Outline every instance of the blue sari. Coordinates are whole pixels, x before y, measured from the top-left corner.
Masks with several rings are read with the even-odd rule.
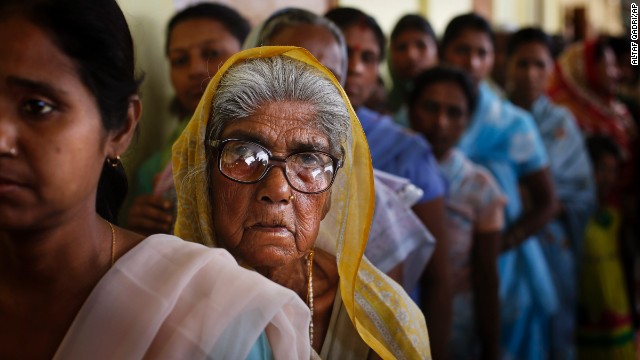
[[[467,130],[460,141],[459,148],[473,161],[484,166],[491,171],[508,200],[505,212],[507,226],[518,219],[523,210],[518,185],[519,179],[548,165],[548,161],[542,140],[530,115],[507,101],[500,98],[486,83],[482,83],[479,88],[478,104]],[[532,236],[516,248],[501,254],[498,263],[500,282],[501,320],[501,342],[503,359],[542,359],[547,356],[548,340],[548,318],[557,310],[557,299],[550,272],[539,242]]]
[[[394,123],[390,117],[382,115],[367,108],[360,106],[356,112],[368,141],[373,167],[391,174],[405,178],[425,192],[417,203],[429,201],[435,198],[444,196],[446,185],[430,146],[424,138],[411,130],[405,129]]]
[[[550,222],[539,234],[545,255],[552,270],[553,278],[557,291],[560,308],[551,320],[551,350],[554,358],[570,360],[575,357],[575,343],[573,339],[576,325],[577,288],[576,259],[580,257],[585,229],[590,216],[595,207],[595,197],[593,175],[589,157],[585,147],[583,138],[572,114],[564,108],[554,104],[545,96],[541,96],[532,106],[531,112],[539,130],[550,159],[550,168],[558,197],[562,203],[564,212],[563,216]]]

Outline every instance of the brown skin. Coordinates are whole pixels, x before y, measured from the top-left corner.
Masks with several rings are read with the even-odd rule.
[[[111,229],[96,213],[95,206],[98,180],[105,158],[114,158],[127,148],[140,115],[140,100],[136,97],[131,97],[126,124],[122,129],[108,132],[103,128],[95,97],[82,83],[74,64],[51,40],[45,31],[17,16],[0,21],[0,41],[6,49],[0,55],[0,319],[0,359],[51,359],[87,296],[111,265]],[[117,259],[143,239],[138,235],[116,228],[116,247],[114,253]],[[10,150],[17,149],[17,155]]]
[[[469,121],[468,100],[462,89],[455,83],[449,82],[433,83],[424,88],[417,100],[410,109],[410,119],[412,128],[425,136],[432,145],[436,158],[440,161],[445,159],[463,134]],[[478,333],[482,339],[483,359],[498,359],[499,350],[499,324],[497,320],[499,315],[497,261],[498,251],[500,244],[500,231],[486,232],[475,231],[471,258],[472,266],[472,281],[475,296]],[[448,253],[440,258],[448,259]],[[443,218],[440,223],[445,223]]]
[[[221,23],[211,19],[203,18],[195,18],[178,23],[172,30],[170,35],[167,55],[170,63],[170,71],[171,81],[176,93],[177,98],[182,107],[190,113],[194,112],[210,79],[221,65],[231,56],[241,50],[241,44]],[[129,211],[128,225],[130,229],[142,234],[149,235],[157,233],[170,233],[173,220],[173,204],[161,195],[151,194],[145,194],[135,198]]]
[[[542,229],[542,227],[561,212],[561,207],[556,195],[549,168],[546,167],[540,170],[535,171],[524,176],[519,179],[519,183],[521,190],[525,193],[524,197],[530,200],[530,205],[524,209],[519,219],[510,226],[505,233],[503,239],[503,246],[502,250],[506,251],[517,247],[529,237],[535,234]]]
[[[617,62],[615,54],[611,48],[605,48],[604,53],[598,61],[597,61],[595,69],[596,73],[596,79],[597,83],[595,89],[604,99],[614,98],[618,92],[619,86],[619,82],[621,74]]]
[[[525,210],[521,216],[506,232],[503,239],[503,252],[520,244],[530,236],[536,233],[548,222],[560,212],[560,207],[555,195],[555,190],[548,167],[528,174],[519,179],[520,186],[527,194],[533,194],[530,208]],[[458,67],[467,72],[472,78],[477,89],[480,84],[489,74],[493,65],[494,49],[489,35],[481,31],[470,29],[466,29],[443,50],[443,62]]]
[[[421,221],[429,230],[436,239],[436,246],[420,280],[422,293],[421,292],[422,306],[428,326],[432,354],[435,359],[446,358],[449,339],[451,330],[452,300],[451,277],[448,256],[449,248],[445,223],[445,202],[443,197],[439,197],[432,200],[415,205],[411,208]]]
[[[390,59],[393,72],[402,78],[407,79],[412,79],[421,72],[436,65],[438,60],[437,55],[437,45],[434,39],[428,34],[416,29],[410,29],[401,33],[391,40],[390,49]]]
[[[219,67],[231,56],[241,50],[242,45],[226,28],[222,23],[206,18],[197,18],[183,21],[177,24],[172,30],[170,35],[167,55],[170,63],[170,71],[171,81],[181,105],[190,112],[194,112],[202,96],[210,78],[216,73]]]
[[[482,343],[482,359],[499,359],[500,353],[499,345],[500,333],[500,314],[499,291],[499,281],[497,265],[498,256],[500,252],[501,242],[501,232],[498,231],[483,233],[475,232],[472,251],[471,266],[473,270],[471,275],[475,302],[477,331]]]
[[[222,246],[229,250],[240,263],[245,263],[273,281],[293,290],[305,301],[307,297],[307,269],[306,258],[315,245],[321,221],[329,211],[331,191],[318,194],[304,194],[293,189],[288,183],[281,168],[275,166],[260,182],[253,184],[242,184],[224,177],[215,165],[211,172],[211,187],[217,190],[210,193],[215,238],[220,240]],[[329,140],[321,130],[309,125],[316,122],[314,109],[307,104],[298,102],[278,102],[264,105],[251,116],[231,122],[222,132],[220,139],[235,138],[251,140],[259,143],[272,151],[274,157],[284,157],[295,151],[309,148],[329,152]],[[338,278],[336,258],[317,249],[314,258],[314,333],[314,348],[319,351],[324,340],[335,295],[338,288]],[[296,197],[290,200],[292,194]]]
[[[441,196],[430,201],[415,205],[412,209],[421,221],[437,239],[438,243],[421,279],[423,294],[424,311],[430,331],[430,338],[432,354],[437,358],[445,358],[451,323],[451,296],[446,233],[444,226],[444,200]],[[353,106],[357,107],[363,105],[375,88],[378,76],[378,68],[380,52],[374,33],[370,28],[354,25],[342,29],[347,45],[349,60],[345,89]],[[390,272],[397,277],[401,274],[401,270],[396,268]]]
[[[465,71],[472,79],[476,88],[489,74],[493,66],[494,56],[494,47],[490,37],[484,32],[471,29],[466,29],[460,33],[458,37],[449,43],[447,47],[443,50],[442,59],[444,63],[457,67]]]
[[[339,82],[347,75],[343,73],[341,49],[336,39],[332,33],[324,27],[318,25],[302,24],[297,25],[284,28],[273,35],[268,40],[268,45],[277,46],[298,46],[306,49],[319,61],[327,68],[331,71]]]
[[[469,120],[468,99],[456,83],[442,82],[427,86],[422,92],[410,110],[411,127],[425,136],[431,145],[435,156],[439,161],[443,160],[457,143],[465,131]]]
[[[515,104],[527,110],[531,109],[533,104],[540,96],[544,95],[545,89],[553,70],[553,60],[549,51],[544,44],[536,42],[529,42],[518,46],[508,59],[507,64],[508,81],[507,82],[507,92],[511,101]]]
[[[345,90],[354,108],[362,106],[371,95],[375,88],[378,77],[378,69],[380,58],[380,50],[374,34],[371,29],[357,25],[353,25],[342,29],[347,44],[348,62],[347,74]]]

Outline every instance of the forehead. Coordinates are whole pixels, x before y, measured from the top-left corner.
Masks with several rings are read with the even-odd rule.
[[[339,79],[342,75],[341,72],[343,59],[339,45],[334,35],[326,28],[320,25],[304,24],[297,24],[282,28],[269,41],[269,45],[297,46],[305,48],[320,62],[326,67],[330,69]]]
[[[436,41],[427,33],[419,29],[415,28],[408,28],[399,33],[396,37],[392,39],[392,42],[406,41],[417,40],[421,40],[427,42],[429,41],[434,42]]]
[[[364,51],[372,51],[376,53],[381,53],[378,44],[377,39],[373,30],[367,26],[358,24],[354,24],[344,28],[343,31],[348,47],[353,48]]]
[[[38,82],[54,85],[58,88],[64,88],[69,85],[82,86],[76,70],[74,62],[57,47],[43,29],[20,17],[14,17],[0,21],[0,43],[4,49],[0,53],[0,81],[5,82],[8,77],[16,77]]]
[[[491,38],[489,34],[483,31],[470,28],[466,28],[459,33],[451,42],[450,46],[458,46],[462,45],[473,48],[493,49],[493,43]]]
[[[250,116],[232,121],[222,130],[221,138],[237,138],[256,141],[268,147],[275,153],[286,153],[297,150],[313,148],[319,150],[328,151],[330,142],[326,134],[320,127],[316,115],[316,110],[311,104],[295,101],[264,103]]]
[[[545,44],[538,42],[524,42],[526,43],[519,44],[511,55],[512,58],[542,58],[549,59],[551,58],[551,54],[549,50]]]
[[[181,21],[172,28],[169,38],[169,51],[176,49],[183,49],[199,45],[205,42],[210,42],[217,43],[227,41],[232,41],[239,44],[237,40],[227,29],[221,22],[208,18],[194,18]]]
[[[429,84],[422,89],[419,99],[423,101],[431,101],[463,108],[467,108],[468,102],[469,100],[460,86],[456,83],[452,81],[442,81]]]

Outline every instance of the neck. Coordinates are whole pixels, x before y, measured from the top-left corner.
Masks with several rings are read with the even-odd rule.
[[[273,267],[264,267],[256,268],[257,271],[272,281],[292,290],[298,294],[302,299],[306,299],[307,291],[307,269],[305,256],[301,258],[293,261],[283,266]]]
[[[441,163],[448,158],[451,153],[452,149],[448,149],[445,151],[441,152],[437,151],[439,152],[434,151],[434,155],[439,164],[440,163]]]
[[[73,219],[53,226],[27,232],[8,233],[0,233],[0,281],[0,285],[6,285],[13,288],[30,288],[39,291],[47,291],[75,284],[79,285],[99,279],[108,269],[111,265],[111,232],[106,223],[93,212],[91,216],[84,216],[80,219]]]
[[[516,96],[518,95],[512,94],[509,97],[510,101],[516,105],[524,109],[529,111],[532,109],[533,105],[535,102],[540,96],[536,97]]]

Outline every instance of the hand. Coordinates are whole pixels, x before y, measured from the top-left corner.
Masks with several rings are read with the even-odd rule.
[[[128,228],[134,231],[147,236],[158,233],[170,233],[172,230],[173,218],[172,203],[160,195],[147,194],[139,196],[135,199],[129,211],[128,224]]]

